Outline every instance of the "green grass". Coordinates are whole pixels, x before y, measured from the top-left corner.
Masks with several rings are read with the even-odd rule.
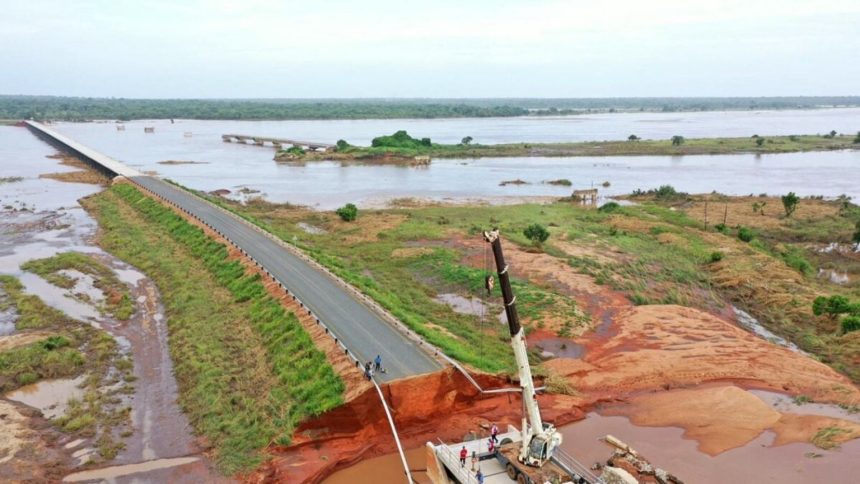
[[[220,470],[228,474],[251,469],[264,458],[260,450],[272,442],[288,443],[297,423],[308,417],[317,415],[342,403],[343,384],[296,318],[266,293],[258,275],[248,276],[239,262],[227,259],[227,249],[168,209],[128,185],[116,185],[110,189],[84,201],[86,208],[94,214],[103,230],[100,244],[107,250],[140,268],[156,282],[162,295],[168,317],[169,343],[180,391],[180,402],[197,433],[207,438],[215,448],[215,458]]]
[[[373,146],[367,147],[349,146],[334,152],[306,152],[298,157],[304,160],[373,160],[382,158],[411,159],[417,156],[429,156],[435,158],[525,157],[530,156],[566,157],[575,156],[631,156],[728,154],[749,153],[778,153],[858,149],[858,145],[853,142],[853,136],[843,135],[832,138],[815,135],[779,136],[767,137],[762,145],[758,145],[753,137],[732,138],[708,138],[686,139],[681,146],[673,146],[670,140],[614,141],[601,141],[566,143],[526,143],[483,145],[479,144],[437,144],[403,143],[392,146]],[[284,159],[295,159],[296,154],[282,151]]]
[[[105,294],[105,306],[98,308],[102,313],[106,312],[112,314],[119,320],[128,320],[134,312],[134,305],[130,296],[129,289],[116,275],[112,270],[90,255],[77,252],[64,252],[48,258],[31,260],[22,265],[22,269],[38,274],[56,286],[68,289],[73,287],[76,282],[73,278],[59,272],[63,270],[73,270],[93,276],[95,286]]]
[[[10,276],[0,276],[0,289],[7,295],[17,314],[16,329],[22,331],[36,329],[54,332],[32,343],[0,352],[0,394],[43,379],[70,378],[85,374],[83,400],[69,402],[68,412],[52,421],[61,431],[81,437],[94,437],[99,440],[102,459],[111,460],[125,445],[114,437],[115,431],[128,432],[131,424],[129,416],[130,407],[124,405],[118,394],[130,392],[132,361],[120,354],[115,340],[107,333],[75,320],[48,306],[37,296],[25,294],[20,281]],[[118,387],[107,391],[103,388],[121,383]]]

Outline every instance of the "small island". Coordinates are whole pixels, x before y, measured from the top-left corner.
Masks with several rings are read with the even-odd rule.
[[[559,143],[521,143],[485,145],[473,143],[473,138],[467,135],[457,144],[434,144],[430,138],[415,138],[402,130],[391,135],[374,138],[370,147],[354,146],[340,139],[333,148],[325,151],[307,150],[299,146],[280,149],[275,156],[275,161],[284,162],[330,160],[422,165],[430,163],[431,158],[531,157],[603,156],[682,155],[701,155],[757,153],[762,154],[853,149],[860,149],[860,136],[839,134],[834,131],[820,135],[761,136],[687,139],[680,135],[664,140],[644,140],[632,133],[626,140]]]

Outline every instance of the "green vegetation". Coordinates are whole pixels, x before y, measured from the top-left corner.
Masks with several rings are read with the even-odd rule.
[[[683,145],[685,141],[685,137],[678,135],[674,135],[676,136],[672,136],[671,141],[672,146],[679,146]]]
[[[348,203],[341,207],[336,210],[336,214],[344,221],[349,222],[356,220],[358,214],[358,210],[356,206],[352,203]]]
[[[392,135],[375,138],[371,147],[354,146],[341,139],[335,151],[323,152],[309,151],[300,158],[309,161],[317,160],[370,161],[376,160],[409,161],[420,155],[435,158],[521,157],[538,156],[552,157],[593,156],[679,155],[758,153],[778,153],[848,149],[860,149],[849,136],[838,136],[832,139],[819,136],[780,136],[769,138],[766,143],[760,145],[750,138],[709,138],[691,139],[653,140],[643,140],[632,143],[628,141],[607,141],[564,143],[526,143],[483,145],[472,141],[468,143],[444,144],[432,143],[429,138],[415,139],[403,130]],[[295,160],[297,155],[281,150],[276,156],[276,160]]]
[[[817,316],[821,316],[825,315],[832,321],[840,321],[840,316],[844,314],[845,316],[841,318],[840,327],[842,333],[848,333],[854,331],[860,330],[860,302],[855,303],[851,303],[847,296],[840,295],[832,295],[828,297],[822,296],[816,297],[812,304],[812,312]]]
[[[754,197],[690,196],[668,187],[641,193],[634,205],[607,204],[598,210],[562,202],[549,204],[484,207],[417,207],[366,211],[355,224],[342,224],[336,215],[258,201],[244,205],[211,197],[216,202],[300,248],[383,305],[417,332],[463,362],[494,372],[506,369],[492,364],[504,361],[505,335],[486,327],[492,308],[484,318],[458,314],[433,299],[446,292],[483,298],[483,278],[487,273],[478,234],[489,227],[499,227],[506,241],[519,249],[508,252],[521,310],[530,313],[523,318],[526,328],[545,328],[560,334],[579,334],[586,327],[575,314],[575,302],[561,285],[546,282],[564,274],[551,260],[563,261],[571,270],[592,276],[596,283],[620,291],[636,304],[678,304],[720,313],[731,303],[755,316],[763,325],[858,382],[860,371],[855,362],[860,352],[860,332],[842,333],[835,322],[813,316],[811,306],[813,299],[825,291],[860,298],[860,286],[853,284],[842,286],[814,277],[817,267],[836,267],[850,272],[852,281],[860,277],[860,264],[846,254],[815,250],[834,241],[848,242],[859,214],[856,206],[839,201],[808,200],[790,219],[775,213],[751,214],[750,205],[753,200],[779,205],[779,198]],[[705,200],[727,202],[727,222],[755,235],[748,244],[737,239],[738,231],[723,224],[706,230],[702,219]],[[523,232],[530,224],[542,224],[552,234],[538,253]],[[307,234],[297,224],[307,223],[327,230],[323,234]],[[552,323],[569,320],[569,329]],[[488,363],[488,354],[497,355]]]
[[[96,119],[158,119],[177,118],[200,119],[350,119],[395,118],[486,117],[536,115],[565,115],[598,112],[647,111],[667,112],[686,111],[784,109],[812,109],[824,106],[860,106],[860,96],[806,97],[660,98],[496,98],[474,99],[203,99],[140,99],[2,95],[0,99],[0,118],[15,120],[34,118],[78,121]]]
[[[744,227],[739,227],[737,233],[737,237],[742,241],[748,243],[752,241],[755,236],[754,232],[750,228]]]
[[[715,263],[721,261],[725,255],[721,252],[719,251],[715,251],[711,253],[710,258],[710,262]]]
[[[565,179],[557,179],[555,180],[551,180],[544,183],[551,185],[564,186],[571,186],[572,184],[571,180]]]
[[[550,234],[548,230],[543,225],[537,224],[531,224],[523,231],[523,235],[528,239],[532,241],[532,243],[538,246],[545,242],[549,238]]]
[[[786,217],[791,217],[794,212],[795,212],[800,201],[800,198],[793,192],[789,192],[788,194],[781,197],[782,203],[785,211]]]
[[[180,392],[180,402],[196,431],[212,443],[218,468],[229,474],[252,468],[263,458],[259,450],[273,442],[288,444],[297,422],[340,405],[344,385],[297,319],[266,292],[258,275],[248,275],[238,261],[228,259],[227,249],[165,207],[142,194],[132,186],[120,184],[85,200],[84,205],[98,220],[103,231],[100,243],[104,248],[145,271],[158,284],[168,316],[169,343]]]
[[[134,312],[134,305],[131,299],[128,288],[116,275],[113,271],[91,255],[75,252],[65,252],[48,258],[29,261],[22,265],[22,269],[38,274],[51,283],[59,287],[69,289],[75,286],[76,280],[60,272],[64,270],[73,270],[93,276],[95,287],[102,291],[105,297],[104,305],[98,310],[112,314],[119,320],[128,320]],[[87,297],[83,294],[76,297]]]
[[[131,392],[132,362],[119,354],[117,344],[110,335],[87,324],[71,319],[61,312],[48,306],[37,296],[25,294],[20,281],[10,276],[0,276],[0,293],[5,293],[19,316],[15,326],[19,331],[40,330],[40,335],[35,342],[0,352],[0,394],[47,378],[67,378],[86,374],[83,384],[84,396],[79,400],[72,400],[66,413],[52,421],[60,430],[83,437],[96,437],[99,444],[99,455],[106,460],[112,459],[125,445],[113,437],[118,430],[125,432],[130,430],[130,407],[124,406],[117,395]]]
[[[0,185],[10,183],[14,183],[19,182],[23,180],[23,177],[13,176],[9,177],[0,177]]]
[[[860,144],[860,131],[859,131],[854,139],[853,143],[856,144]]]

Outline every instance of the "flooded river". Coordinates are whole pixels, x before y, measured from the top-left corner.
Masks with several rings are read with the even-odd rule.
[[[221,121],[169,120],[128,122],[124,131],[118,131],[113,123],[57,123],[57,130],[141,170],[153,171],[191,187],[204,190],[228,189],[235,192],[245,186],[258,191],[268,199],[330,209],[351,201],[363,206],[381,206],[391,199],[408,197],[439,200],[464,201],[472,200],[515,201],[527,197],[559,197],[569,195],[571,188],[600,187],[602,195],[611,196],[670,183],[682,191],[697,193],[716,191],[732,194],[796,192],[801,195],[860,195],[860,151],[758,155],[531,158],[486,158],[475,160],[435,160],[427,167],[375,166],[318,161],[301,165],[275,164],[273,148],[223,143],[220,136],[226,133],[268,135],[331,143],[342,137],[355,144],[368,144],[372,137],[406,128],[414,136],[429,136],[439,142],[458,142],[463,136],[472,135],[477,143],[546,142],[622,139],[633,133],[644,138],[666,139],[676,134],[693,137],[826,133],[832,130],[848,133],[860,131],[860,108],[803,111],[609,114],[571,117],[404,120],[302,121]],[[573,187],[553,186],[542,182],[563,178],[573,181]],[[206,162],[202,164],[158,164],[165,160]],[[521,179],[529,184],[500,186],[501,181]],[[144,133],[144,126],[154,126],[155,133]]]

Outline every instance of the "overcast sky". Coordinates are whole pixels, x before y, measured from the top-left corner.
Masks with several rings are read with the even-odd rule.
[[[608,0],[376,1],[200,0],[96,1],[0,0],[0,93],[132,97],[564,97],[699,96],[860,95],[860,0]]]

